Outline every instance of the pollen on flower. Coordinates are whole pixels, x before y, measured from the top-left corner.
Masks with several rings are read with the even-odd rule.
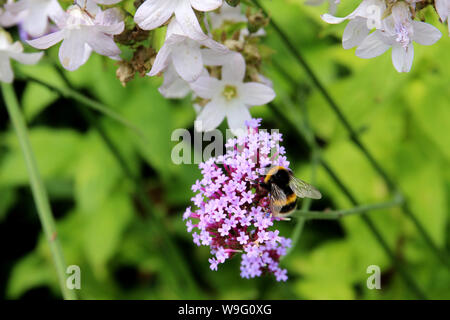
[[[222,93],[224,97],[225,97],[227,101],[229,101],[233,99],[237,96],[237,88],[234,86],[230,85],[226,85]]]
[[[411,40],[410,39],[410,32],[408,26],[406,26],[403,24],[396,24],[395,29],[397,35],[396,40],[399,44],[400,43],[403,48],[406,48],[409,44]]]
[[[188,232],[192,232],[194,244],[209,246],[212,256],[209,260],[211,270],[217,270],[219,264],[223,263],[229,259],[241,254],[241,278],[251,278],[267,274],[273,274],[277,281],[287,281],[287,271],[279,266],[280,258],[286,254],[286,250],[290,245],[290,239],[279,236],[279,230],[271,230],[278,218],[273,217],[270,211],[270,203],[267,190],[260,186],[267,166],[276,165],[288,167],[289,163],[284,155],[285,151],[278,143],[283,139],[278,132],[270,133],[266,131],[259,131],[260,120],[254,119],[246,122],[248,134],[241,137],[229,139],[226,144],[227,151],[225,155],[212,158],[198,165],[204,178],[195,182],[192,189],[196,194],[191,199],[197,208],[188,207],[183,216]]]
[[[70,58],[68,57],[64,57],[62,63],[63,66],[65,67],[69,67],[70,63]]]

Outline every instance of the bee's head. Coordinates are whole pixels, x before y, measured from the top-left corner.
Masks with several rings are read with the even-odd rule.
[[[290,169],[288,169],[282,166],[269,166],[271,165],[264,167],[264,179],[266,183],[272,182],[278,184],[284,185],[289,183],[290,171]]]

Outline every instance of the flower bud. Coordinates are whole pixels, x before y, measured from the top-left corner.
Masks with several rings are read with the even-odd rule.
[[[259,12],[253,13],[247,12],[248,24],[248,29],[250,33],[255,33],[262,28],[266,27],[269,23],[269,19],[265,17],[263,13],[260,10]]]

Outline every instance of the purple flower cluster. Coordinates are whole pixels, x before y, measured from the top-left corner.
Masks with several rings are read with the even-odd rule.
[[[287,281],[287,271],[279,267],[280,257],[286,254],[286,250],[291,244],[291,240],[280,236],[278,230],[269,230],[278,218],[273,217],[270,211],[270,202],[267,191],[260,186],[266,169],[273,165],[288,167],[289,163],[284,155],[285,151],[279,144],[283,136],[277,132],[270,133],[258,130],[260,123],[260,119],[253,119],[246,123],[248,130],[248,135],[228,140],[226,145],[227,151],[225,155],[212,158],[198,165],[204,178],[196,181],[192,188],[196,195],[191,199],[197,208],[194,212],[189,206],[183,216],[188,232],[196,231],[192,233],[194,244],[210,246],[212,256],[209,260],[211,270],[217,270],[218,265],[238,254],[242,253],[241,274],[242,278],[253,278],[264,274],[273,273],[278,281]]]

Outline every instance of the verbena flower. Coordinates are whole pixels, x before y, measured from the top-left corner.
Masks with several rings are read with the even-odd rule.
[[[194,243],[199,246],[210,246],[212,256],[209,260],[211,270],[217,270],[219,265],[237,255],[241,255],[241,278],[252,278],[267,274],[274,274],[278,281],[287,281],[287,271],[279,266],[280,258],[286,254],[286,250],[291,244],[291,240],[280,236],[278,230],[271,228],[278,219],[272,216],[270,210],[270,202],[267,191],[259,186],[263,179],[263,175],[269,166],[276,165],[288,167],[289,163],[284,155],[285,151],[279,144],[282,140],[282,135],[277,132],[271,133],[258,130],[260,120],[253,119],[246,122],[248,134],[244,136],[228,140],[226,146],[228,150],[225,155],[214,157],[199,165],[203,178],[195,182],[191,189],[197,194],[191,199],[197,209],[187,208],[183,216],[188,232],[192,232]]]

